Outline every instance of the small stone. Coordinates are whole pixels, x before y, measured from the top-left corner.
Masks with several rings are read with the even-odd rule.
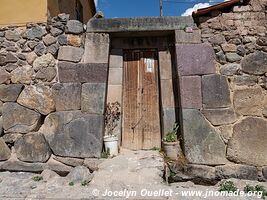
[[[84,49],[76,47],[66,46],[62,46],[59,48],[58,59],[58,60],[67,61],[75,62],[79,62],[81,59],[84,53]]]
[[[228,143],[229,139],[231,138],[233,133],[233,129],[232,125],[228,125],[224,126],[221,126],[218,128],[220,132],[220,134],[225,143]]]
[[[221,45],[223,51],[226,52],[236,52],[237,50],[237,48],[235,44],[230,44],[226,43]]]
[[[86,181],[90,182],[92,180],[93,176],[90,172],[89,169],[83,166],[78,166],[76,167],[70,171],[70,173],[68,174],[66,178],[71,182],[77,183],[77,182],[81,183],[80,182]]]
[[[32,76],[34,71],[31,66],[27,65],[21,67],[19,67],[15,69],[15,70],[11,72],[11,79],[12,83],[13,83],[30,84],[32,79]]]
[[[53,80],[55,77],[57,73],[56,68],[52,67],[48,67],[46,68],[41,69],[36,73],[35,78],[36,79],[41,80],[45,82],[49,82]]]
[[[67,37],[66,35],[62,35],[58,36],[58,42],[61,46],[66,45],[68,44]]]
[[[224,65],[220,68],[220,72],[222,75],[231,76],[240,74],[241,66],[240,64],[233,63],[229,63]]]
[[[197,180],[201,179],[204,182],[215,182],[215,168],[213,167],[202,165],[197,165],[189,164],[184,167],[184,173],[189,176],[190,176],[192,180]]]
[[[58,15],[59,20],[62,22],[67,22],[69,20],[70,16],[69,14],[61,13]]]
[[[262,112],[262,106],[264,98],[264,95],[260,87],[256,87],[258,88],[249,88],[239,89],[234,91],[233,100],[234,106],[236,111],[239,113],[243,115],[252,115],[261,116]]]
[[[259,46],[267,46],[267,37],[259,37],[256,42]]]
[[[246,53],[246,49],[241,45],[240,44],[237,48],[237,54],[241,56],[244,56]]]
[[[16,64],[9,63],[5,66],[5,70],[9,72],[11,72],[17,68],[19,66]]]
[[[46,34],[46,30],[40,26],[35,26],[33,27],[26,32],[26,37],[31,40],[36,39],[42,39],[42,37]]]
[[[55,109],[55,104],[53,100],[52,94],[52,90],[47,86],[41,85],[29,85],[31,86],[26,86],[19,96],[17,102],[22,105],[28,108],[36,110],[41,113],[41,114],[46,115],[54,111]]]
[[[4,141],[8,144],[14,144],[19,138],[23,136],[22,134],[16,133],[8,133],[6,134],[2,137]]]
[[[68,45],[75,46],[76,47],[80,47],[82,42],[81,38],[79,36],[75,35],[68,35],[67,39]]]
[[[20,33],[18,31],[14,30],[15,31],[9,30],[7,32],[6,30],[5,37],[6,39],[12,41],[16,42],[16,41],[20,40],[21,36],[20,38]]]
[[[0,65],[2,65],[2,66],[6,64],[5,60],[5,56],[0,55]]]
[[[33,49],[37,46],[38,42],[34,41],[29,41],[27,44],[29,48]]]
[[[40,56],[46,53],[46,48],[44,44],[43,43],[39,43],[39,44],[35,46],[34,51],[38,56]]]
[[[31,65],[32,65],[36,58],[38,57],[35,52],[31,52],[27,54],[26,56],[26,60],[30,66]]]
[[[0,68],[0,84],[5,83],[10,79],[10,74],[4,69]]]
[[[59,175],[55,172],[51,170],[47,169],[46,169],[41,173],[41,177],[42,176],[44,181],[48,181],[56,177],[59,177]]]
[[[227,61],[232,62],[236,62],[241,60],[243,58],[236,53],[226,53],[226,57]]]
[[[53,44],[48,47],[47,48],[47,53],[50,53],[54,56],[56,56],[58,52],[59,48],[59,45],[57,44]]]
[[[209,42],[214,45],[219,45],[225,43],[226,41],[223,35],[221,34],[217,34],[209,38]]]
[[[49,46],[55,43],[56,43],[57,39],[58,38],[53,37],[53,36],[49,34],[47,35],[43,38],[44,45],[45,44],[47,46]]]
[[[89,170],[93,171],[97,171],[99,169],[99,165],[103,162],[105,161],[103,159],[91,158],[86,158],[84,161],[83,165],[87,167]]]
[[[220,52],[216,53],[216,59],[219,63],[223,64],[227,63],[226,60],[226,59],[225,55],[223,51],[218,51]]]
[[[241,86],[243,85],[248,86],[253,86],[257,84],[258,80],[257,76],[249,75],[243,74],[245,75],[239,76],[234,77],[234,80],[233,81],[236,85]]]
[[[23,85],[19,84],[13,84],[9,85],[0,85],[0,100],[4,102],[15,102],[17,99],[21,91],[22,91]]]
[[[9,159],[11,155],[11,151],[10,150],[2,138],[0,138],[0,161],[4,161]]]
[[[23,136],[16,141],[14,145],[15,151],[18,159],[25,162],[40,162],[44,163],[45,162],[49,159],[51,155],[51,151],[48,144],[45,139],[42,133],[31,133]]]
[[[49,53],[48,54],[42,55],[42,56],[35,59],[33,63],[33,67],[35,71],[37,71],[44,68],[51,67],[55,67],[56,65],[56,61],[54,57]]]
[[[52,27],[50,30],[51,35],[55,37],[61,34],[62,34],[63,31],[60,29]]]
[[[22,60],[26,60],[26,55],[22,53],[18,53],[20,54],[17,54],[17,57]]]
[[[3,126],[4,130],[8,133],[11,132],[23,133],[27,133],[35,130],[38,126],[41,118],[40,114],[32,110],[26,108],[17,104],[18,103],[5,103],[3,106],[2,117],[3,115]]]
[[[242,66],[242,70],[247,73],[257,75],[262,75],[266,73],[267,71],[267,53],[262,52],[258,51],[255,52],[255,53],[248,55],[247,56],[243,58],[241,66]]]
[[[7,53],[5,63],[16,63],[18,59],[16,56],[11,53]]]
[[[83,25],[80,21],[76,20],[70,20],[67,22],[66,29],[66,33],[79,34],[83,33],[84,31]]]
[[[83,165],[84,160],[82,159],[77,158],[73,158],[63,157],[55,156],[54,159],[60,162],[69,166],[70,166],[74,167]]]
[[[60,175],[65,177],[72,169],[72,167],[65,165],[64,164],[59,162],[55,160],[51,157],[48,161],[48,162],[44,164],[43,169],[48,169],[53,171]]]

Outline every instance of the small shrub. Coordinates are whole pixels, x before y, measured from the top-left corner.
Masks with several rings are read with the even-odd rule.
[[[247,184],[244,188],[244,192],[246,193],[251,192],[257,192],[258,194],[261,193],[261,198],[264,199],[265,199],[265,198],[267,195],[267,190],[263,187],[265,186],[260,185],[256,185],[255,187],[248,185]]]
[[[107,151],[103,151],[101,154],[101,158],[106,159],[108,159],[110,155],[110,151],[108,148]]]
[[[90,181],[85,180],[81,182],[81,185],[84,186],[88,186],[89,182]]]
[[[38,182],[44,179],[43,178],[42,176],[36,176],[32,178],[33,181]]]
[[[179,127],[178,123],[175,123],[172,131],[168,132],[166,135],[163,139],[164,142],[173,142],[177,141],[177,132],[179,128]]]
[[[223,191],[229,192],[233,192],[237,191],[238,188],[236,187],[232,181],[227,181],[225,182],[220,184],[219,192],[220,190],[220,192]]]
[[[69,186],[74,186],[74,182],[69,182]]]

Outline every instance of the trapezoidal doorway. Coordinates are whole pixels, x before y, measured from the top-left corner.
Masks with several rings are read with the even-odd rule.
[[[128,50],[123,52],[123,60],[124,64],[123,71],[123,103],[122,107],[123,111],[122,124],[122,147],[125,148],[134,150],[145,149],[150,149],[154,147],[161,147],[161,137],[159,93],[158,58],[158,52],[155,50]]]

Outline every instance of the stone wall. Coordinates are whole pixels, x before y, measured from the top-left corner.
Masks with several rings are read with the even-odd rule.
[[[68,15],[62,14],[50,20],[47,24],[28,24],[25,30],[14,27],[1,28],[0,33],[0,135],[0,170],[23,171],[41,171],[47,168],[60,172],[68,172],[72,166],[83,164],[85,158],[100,157],[102,149],[103,119],[109,44],[109,34],[85,34],[85,26],[77,20],[70,20]]]
[[[176,32],[176,47],[178,71],[180,79],[182,118],[184,138],[184,151],[187,158],[194,168],[200,168],[205,171],[213,174],[212,178],[217,179],[231,177],[262,180],[263,175],[267,165],[267,118],[267,36],[266,1],[252,0],[246,5],[237,5],[228,10],[220,11],[213,11],[208,15],[195,18],[201,33],[201,41],[197,39],[199,34],[196,30],[192,33]],[[215,166],[217,167],[205,167],[198,164]],[[187,44],[189,43],[201,43],[199,44]]]

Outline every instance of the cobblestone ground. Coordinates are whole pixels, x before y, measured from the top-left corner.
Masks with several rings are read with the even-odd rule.
[[[162,179],[163,164],[163,160],[160,154],[155,151],[141,151],[135,152],[129,151],[125,151],[118,156],[112,159],[108,159],[101,164],[98,171],[94,172],[94,177],[90,183],[86,186],[82,186],[81,183],[76,183],[72,186],[69,185],[69,180],[65,177],[56,176],[45,178],[39,182],[32,179],[37,174],[27,173],[22,173],[0,172],[0,199],[20,200],[21,199],[33,200],[38,199],[72,199],[125,199],[129,196],[129,199],[169,199],[173,200],[178,199],[260,199],[259,196],[249,197],[245,197],[240,194],[236,197],[216,197],[211,194],[218,195],[218,184],[214,186],[204,186],[196,185],[191,182],[175,183],[167,186]],[[255,181],[250,181],[231,179],[239,189],[243,189],[247,184],[254,185],[259,184],[267,187],[267,183],[259,183]],[[191,197],[186,191],[195,192],[199,193],[191,193]],[[206,197],[207,192],[211,195]]]

